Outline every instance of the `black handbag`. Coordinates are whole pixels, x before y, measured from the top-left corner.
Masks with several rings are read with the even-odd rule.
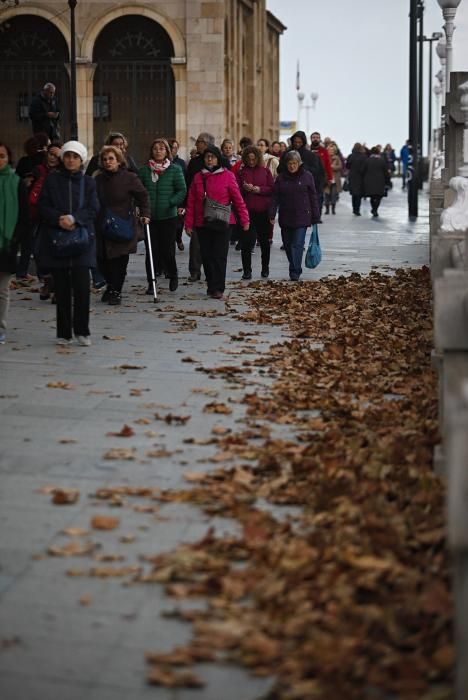
[[[224,205],[208,197],[206,190],[206,178],[202,175],[204,187],[203,221],[203,227],[220,232],[226,232],[229,227],[231,212],[231,205]]]
[[[77,226],[69,231],[59,227],[52,229],[52,253],[55,258],[62,258],[77,257],[84,253],[88,248],[89,244],[89,234],[88,229],[84,226]],[[82,208],[84,201],[84,176],[82,175],[80,182],[79,209]],[[72,201],[71,180],[69,185],[70,209],[70,213],[72,210]]]
[[[128,243],[132,241],[135,235],[134,219],[133,214],[130,210],[128,219],[120,217],[114,213],[108,208],[105,213],[102,229],[102,233],[104,238],[111,241],[123,243]]]

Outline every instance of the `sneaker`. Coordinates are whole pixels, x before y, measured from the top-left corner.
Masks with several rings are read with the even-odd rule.
[[[115,291],[111,291],[109,295],[108,302],[109,305],[121,305],[121,294]]]
[[[185,249],[184,243],[182,241],[178,241],[177,244],[178,250],[180,251],[184,251]]]
[[[244,280],[251,280],[252,278],[252,273],[250,272],[244,272],[241,279]]]
[[[95,290],[99,290],[106,286],[106,281],[104,280],[92,284]]]
[[[235,248],[236,251],[240,251],[241,249],[241,243],[239,242],[237,242]]]
[[[171,277],[169,284],[169,290],[172,292],[177,290],[178,286],[178,278],[176,277],[172,278]]]
[[[211,295],[210,294],[211,298],[219,300],[223,299],[223,293],[220,291],[215,291]]]
[[[261,272],[261,277],[264,278],[268,278],[269,276],[269,268],[263,268]]]
[[[101,302],[106,303],[108,302],[111,294],[111,289],[108,287],[104,292],[101,297]]]
[[[75,337],[80,346],[89,346],[91,345],[91,341],[90,336],[81,336],[79,335]]]
[[[200,280],[201,278],[201,273],[191,273],[188,279],[189,282],[195,282]]]
[[[4,332],[0,332],[0,344],[5,344],[6,340],[6,333]]]
[[[62,346],[66,346],[71,344],[73,339],[61,338],[60,337],[56,339],[56,345]]]

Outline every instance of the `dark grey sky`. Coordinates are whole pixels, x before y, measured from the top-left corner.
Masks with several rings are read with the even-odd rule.
[[[363,141],[370,145],[390,142],[399,149],[407,137],[408,123],[408,28],[409,0],[267,0],[267,6],[288,28],[281,40],[281,120],[297,119],[296,64],[300,59],[301,90],[307,95],[303,104],[311,104],[310,93],[316,91],[319,95],[315,112],[309,109],[309,132],[316,129],[335,139],[344,151],[348,151],[355,141]],[[468,0],[462,0],[457,12],[454,48],[454,70],[468,70]],[[426,36],[442,29],[442,13],[436,0],[425,0],[425,30]],[[301,128],[307,128],[307,110],[302,110]],[[427,73],[425,83],[424,108],[427,112],[427,91],[429,78]],[[439,70],[440,64],[434,50],[434,74]]]

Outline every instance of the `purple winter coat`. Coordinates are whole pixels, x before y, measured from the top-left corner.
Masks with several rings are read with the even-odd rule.
[[[279,222],[280,228],[289,228],[296,229],[310,226],[320,220],[320,213],[313,175],[301,166],[295,175],[286,170],[279,174],[275,182],[270,210],[270,218],[274,219],[279,209]]]

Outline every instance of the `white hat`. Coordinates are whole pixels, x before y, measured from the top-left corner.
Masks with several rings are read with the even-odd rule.
[[[66,152],[71,152],[77,154],[81,159],[83,163],[87,160],[87,148],[81,143],[77,141],[72,140],[65,143],[62,148],[60,155],[61,160]]]

